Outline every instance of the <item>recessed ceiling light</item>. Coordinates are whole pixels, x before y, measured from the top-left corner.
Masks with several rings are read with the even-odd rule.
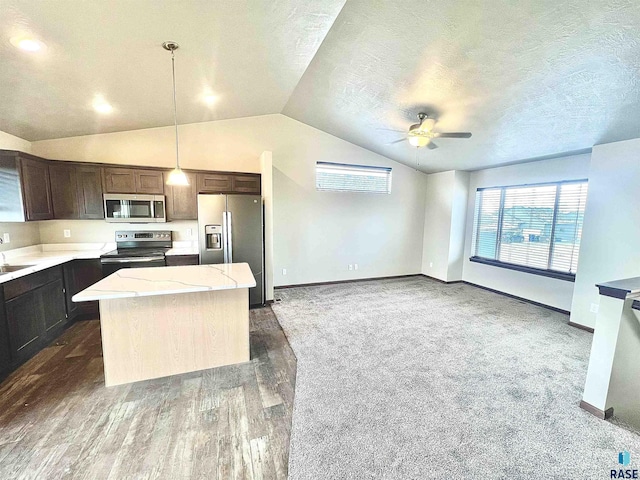
[[[93,102],[93,106],[94,110],[100,113],[107,114],[112,112],[113,108],[112,106],[101,97],[97,97]]]
[[[219,100],[219,96],[215,94],[211,93],[208,93],[204,94],[203,99],[206,104],[210,106],[214,105]]]
[[[12,45],[24,51],[31,52],[39,52],[45,48],[45,44],[42,42],[36,39],[28,37],[14,37],[10,39]]]

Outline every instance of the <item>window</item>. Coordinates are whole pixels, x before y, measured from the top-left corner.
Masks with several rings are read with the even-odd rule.
[[[474,261],[571,280],[575,279],[587,192],[587,181],[582,180],[543,184],[477,189],[472,249]]]
[[[390,194],[391,190],[391,168],[340,164],[324,162],[316,162],[316,182],[317,190],[322,191],[341,191]]]

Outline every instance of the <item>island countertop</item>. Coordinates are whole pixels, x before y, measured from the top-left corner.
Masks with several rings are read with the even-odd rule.
[[[235,264],[218,264],[163,267],[129,268],[121,269],[73,296],[72,301],[77,302],[149,296],[165,295],[256,287],[256,281],[247,263],[237,263]]]

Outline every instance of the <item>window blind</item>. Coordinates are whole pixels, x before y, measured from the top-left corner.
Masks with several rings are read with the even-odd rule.
[[[556,217],[551,258],[551,269],[575,273],[577,270],[578,256],[587,195],[587,183],[560,184],[560,189]]]
[[[340,164],[325,162],[316,162],[316,182],[317,190],[322,191],[340,191],[389,194],[391,191],[391,168]]]
[[[477,190],[472,249],[475,256],[503,263],[571,274],[576,274],[578,257],[587,192],[587,181],[572,181],[547,184],[499,187]]]

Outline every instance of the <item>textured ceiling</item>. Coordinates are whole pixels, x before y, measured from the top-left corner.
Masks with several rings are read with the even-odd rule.
[[[292,92],[344,4],[344,0],[324,0],[320,2],[293,0],[230,1],[226,0],[86,0],[0,0],[0,129],[31,141],[103,132],[119,131],[169,125],[173,123],[171,56],[160,44],[171,39],[180,44],[176,59],[179,124],[281,112]],[[46,51],[33,55],[17,50],[8,42],[11,37],[24,34],[35,35],[47,45]],[[99,115],[91,109],[95,94],[101,94],[115,109],[110,115]],[[201,101],[207,88],[219,96],[219,101],[211,108]]]
[[[595,144],[640,136],[640,4],[637,0],[613,0],[608,2],[540,0],[433,1],[403,2],[348,0],[285,108],[284,114],[398,161],[415,166],[417,150],[406,143],[385,145],[401,136],[378,128],[406,128],[417,121],[415,115],[422,109],[438,117],[437,129],[444,131],[471,131],[472,139],[438,139],[439,150],[419,149],[417,157],[423,170],[472,169],[589,148]]]
[[[561,2],[546,0],[476,0],[399,2],[364,0],[333,1],[272,0],[222,1],[99,0],[87,1],[0,0],[0,130],[31,140],[160,126],[172,124],[170,57],[159,45],[169,39],[182,44],[176,55],[180,124],[279,112],[392,159],[414,166],[417,158],[422,170],[472,169],[587,149],[595,144],[640,137],[640,3],[636,0],[569,0]],[[438,139],[438,150],[416,149],[405,143],[385,145],[403,136],[383,129],[406,129],[420,110],[437,117],[437,131],[472,131],[472,139]],[[33,33],[49,45],[45,53],[29,56],[10,46],[8,38],[21,33]],[[94,95],[100,93],[116,108],[111,115],[99,116],[90,108]],[[206,107],[199,97],[208,87],[221,98],[214,107]]]

